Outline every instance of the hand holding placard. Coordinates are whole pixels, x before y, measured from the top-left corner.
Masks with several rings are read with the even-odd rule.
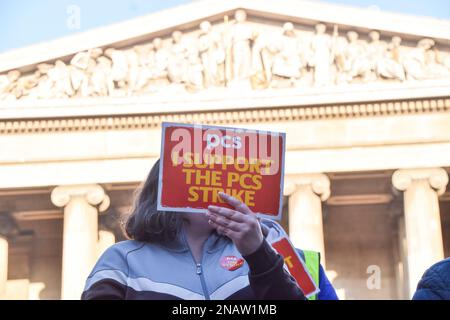
[[[247,205],[233,197],[221,192],[219,195],[223,200],[235,209],[213,206],[209,206],[206,214],[211,225],[216,228],[217,232],[230,238],[233,242],[240,253],[244,256],[250,255],[257,250],[263,241],[263,236],[260,224],[255,214],[249,209]]]
[[[224,193],[218,193],[223,200],[234,208],[233,209],[209,205],[206,215],[209,219],[209,223],[215,228],[219,234],[227,236],[231,239],[242,256],[247,256],[255,252],[261,245],[264,240],[264,237],[259,220],[254,213],[250,210],[246,204],[231,196]],[[311,277],[304,263],[291,243],[287,236],[278,239],[270,244],[283,258],[288,271],[294,278],[307,298],[319,292],[317,285]]]

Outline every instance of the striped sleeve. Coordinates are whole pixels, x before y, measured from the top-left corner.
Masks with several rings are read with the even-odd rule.
[[[99,300],[103,299],[107,300],[116,299],[125,299],[128,277],[128,268],[126,260],[126,255],[118,249],[117,245],[114,245],[106,250],[99,259],[91,273],[87,279],[81,299],[84,300]]]

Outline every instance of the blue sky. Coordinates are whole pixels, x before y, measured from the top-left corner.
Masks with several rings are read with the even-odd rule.
[[[0,0],[0,52],[33,44],[61,37],[75,33],[110,24],[164,9],[188,3],[193,0]],[[376,7],[381,10],[433,17],[450,20],[450,0],[329,0],[325,2],[364,7]]]

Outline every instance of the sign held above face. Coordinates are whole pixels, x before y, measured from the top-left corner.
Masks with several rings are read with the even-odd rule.
[[[158,211],[190,212],[197,213],[206,211],[208,205],[216,205],[228,207],[219,196],[219,192],[224,192],[247,204],[251,210],[259,215],[277,220],[281,219],[284,169],[285,133],[269,132],[265,131],[213,126],[170,123],[162,123],[161,164],[159,176],[158,203]]]

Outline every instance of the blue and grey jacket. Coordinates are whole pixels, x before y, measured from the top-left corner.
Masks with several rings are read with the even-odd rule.
[[[306,299],[292,277],[285,269],[283,258],[274,251],[269,243],[285,234],[284,230],[275,222],[263,218],[261,222],[266,238],[258,249],[249,256],[242,257],[230,239],[213,232],[204,244],[201,263],[196,263],[190,250],[183,232],[176,241],[165,245],[131,240],[120,242],[107,249],[98,261],[88,278],[82,295],[82,299],[207,299],[223,300],[228,299]],[[221,259],[226,256],[232,256],[238,259],[243,258],[245,262],[235,270],[228,270],[222,266]],[[334,290],[330,291],[331,286],[321,267],[321,282],[324,277],[324,289],[330,292],[329,298],[335,298]]]

